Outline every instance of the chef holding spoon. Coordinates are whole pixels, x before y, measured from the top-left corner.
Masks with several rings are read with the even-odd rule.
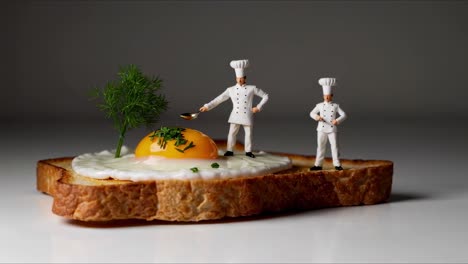
[[[237,84],[228,88],[221,94],[210,102],[199,108],[200,112],[204,112],[209,111],[230,98],[233,104],[233,108],[228,121],[230,124],[230,128],[227,143],[227,150],[224,156],[234,156],[233,148],[236,143],[236,137],[241,125],[244,127],[245,137],[244,147],[246,156],[253,158],[256,156],[252,153],[252,140],[253,114],[259,112],[268,100],[268,94],[253,85],[246,85],[246,78],[245,70],[249,65],[249,60],[236,60],[231,62],[230,65],[235,71]],[[254,107],[252,107],[254,95],[261,97],[262,99],[258,105]]]

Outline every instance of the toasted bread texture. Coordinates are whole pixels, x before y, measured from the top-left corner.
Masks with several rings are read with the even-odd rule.
[[[267,212],[276,212],[288,210],[303,210],[330,207],[377,204],[388,200],[391,191],[393,170],[393,162],[383,160],[341,160],[344,171],[334,171],[330,158],[325,160],[323,171],[309,171],[309,167],[313,165],[315,157],[281,153],[274,154],[287,156],[294,162],[291,169],[268,175],[207,180],[196,179],[192,180],[159,180],[140,182],[113,180],[97,180],[75,173],[71,167],[72,157],[42,160],[37,162],[37,189],[54,197],[52,211],[56,214],[71,219],[86,221],[107,221],[121,219],[134,219],[180,221],[196,221],[255,215]]]

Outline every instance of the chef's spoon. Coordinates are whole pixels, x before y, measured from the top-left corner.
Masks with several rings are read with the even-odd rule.
[[[200,113],[201,112],[196,112],[198,113],[184,113],[180,114],[180,117],[186,120],[192,120],[197,118]]]

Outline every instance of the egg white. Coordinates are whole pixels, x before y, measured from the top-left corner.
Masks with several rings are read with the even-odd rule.
[[[89,153],[78,156],[73,159],[72,164],[73,170],[79,174],[89,177],[99,179],[106,179],[110,178],[122,180],[139,181],[143,181],[161,179],[207,179],[226,178],[261,175],[277,172],[292,167],[291,161],[288,157],[272,155],[265,152],[261,152],[255,153],[256,158],[247,157],[242,153],[236,153],[236,155],[229,157],[222,156],[221,150],[217,159],[172,159],[159,156],[152,156],[141,158],[136,158],[134,154],[130,152],[128,148],[122,147],[121,158],[114,158],[114,153],[107,150],[95,153]],[[212,168],[213,163],[219,164],[219,168]],[[199,170],[194,172],[191,168],[196,168]]]

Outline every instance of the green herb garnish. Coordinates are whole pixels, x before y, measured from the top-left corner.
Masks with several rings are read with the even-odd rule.
[[[152,135],[150,135],[151,140],[154,140],[155,137],[158,138],[158,142],[157,142],[161,149],[165,149],[168,141],[175,140],[174,144],[176,148],[175,149],[180,152],[183,153],[187,150],[191,148],[195,147],[192,140],[187,146],[186,145],[183,149],[177,147],[185,145],[188,143],[183,134],[185,130],[184,128],[172,127],[161,127],[161,128],[155,131],[154,131]]]
[[[162,80],[157,77],[148,77],[144,75],[136,65],[130,65],[120,68],[117,81],[109,81],[103,89],[96,88],[93,93],[93,99],[101,98],[102,102],[97,105],[101,110],[105,112],[107,117],[112,119],[115,127],[119,131],[119,136],[115,156],[116,158],[120,157],[121,148],[127,131],[144,125],[149,126],[158,121],[159,115],[167,109],[168,103],[163,95],[156,94],[162,87]]]
[[[199,170],[197,167],[192,167],[194,168],[190,168],[191,171],[195,173],[200,171]]]
[[[188,146],[187,146],[182,150],[184,151],[189,149],[195,147],[195,144],[194,146],[193,141],[191,141]]]
[[[212,163],[211,166],[213,168],[218,168],[221,166],[217,163]]]

